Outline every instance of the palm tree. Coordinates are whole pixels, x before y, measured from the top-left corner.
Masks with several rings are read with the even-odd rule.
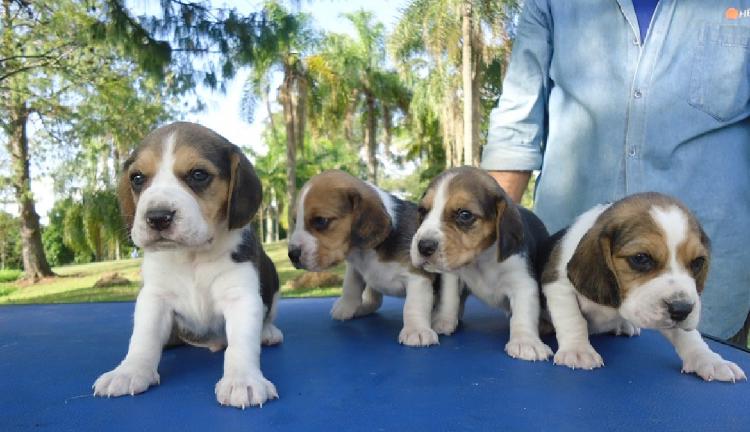
[[[304,62],[305,53],[315,44],[315,35],[311,29],[309,16],[301,13],[291,13],[275,1],[270,1],[265,4],[263,12],[268,20],[255,45],[249,53],[239,53],[238,62],[250,65],[252,69],[245,87],[243,107],[247,117],[251,118],[258,98],[264,98],[270,121],[273,121],[270,102],[270,89],[271,75],[280,70],[283,74],[282,83],[278,90],[278,102],[282,105],[287,144],[287,203],[289,208],[293,208],[296,191],[296,168],[297,152],[303,150],[307,110],[308,78]],[[288,212],[288,228],[293,230],[293,214]]]
[[[345,138],[355,140],[355,122],[358,117],[361,122],[362,140],[364,145],[368,179],[375,184],[378,180],[378,167],[377,154],[379,145],[378,130],[383,127],[382,140],[387,154],[391,140],[394,118],[398,111],[407,111],[410,96],[396,72],[386,68],[385,29],[382,23],[374,23],[372,12],[360,11],[344,15],[356,28],[356,38],[341,34],[331,34],[323,42],[322,51],[308,59],[308,69],[314,78],[313,101],[312,105],[317,108],[315,126],[325,125],[328,129],[341,125]],[[328,121],[321,122],[322,117]]]
[[[413,0],[406,7],[390,41],[390,47],[403,78],[414,85],[415,96],[411,108],[412,112],[431,110],[440,121],[447,163],[453,165],[478,163],[483,118],[498,96],[506,54],[509,47],[506,27],[512,22],[509,18],[517,8],[516,0],[493,1],[489,0]]]

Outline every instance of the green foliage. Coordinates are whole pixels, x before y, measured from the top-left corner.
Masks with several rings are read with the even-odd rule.
[[[22,263],[21,254],[20,223],[19,219],[4,211],[0,211],[0,269],[15,268],[21,268]]]
[[[0,271],[0,283],[4,283],[16,281],[21,275],[23,273],[22,270],[16,269],[4,269]]]
[[[72,263],[75,258],[75,252],[64,243],[64,221],[67,208],[73,203],[71,199],[61,200],[56,202],[48,215],[49,221],[42,234],[42,239],[45,253],[51,265],[56,266]]]

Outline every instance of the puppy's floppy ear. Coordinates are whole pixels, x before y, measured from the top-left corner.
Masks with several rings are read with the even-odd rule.
[[[510,256],[519,252],[523,244],[524,237],[523,224],[521,219],[521,215],[515,204],[511,202],[507,195],[503,195],[497,203],[498,262],[502,262]]]
[[[129,232],[132,228],[136,209],[135,202],[131,186],[129,174],[127,169],[128,163],[126,162],[125,168],[123,168],[118,181],[117,192],[118,199],[121,215],[124,222]]]
[[[235,147],[230,154],[230,170],[229,193],[227,208],[228,228],[233,229],[240,228],[248,224],[257,211],[261,203],[262,197],[262,185],[253,168],[251,163],[239,148]]]
[[[612,235],[602,223],[598,223],[583,236],[567,266],[568,277],[579,293],[598,304],[610,306],[616,308],[620,306],[622,300],[619,291],[619,285],[614,268],[611,249]]]
[[[703,229],[699,222],[697,223],[698,231],[699,229],[700,240],[707,252],[706,256],[706,260],[700,272],[695,275],[696,287],[698,293],[702,294],[710,266],[711,258],[711,243],[710,239]]]
[[[351,205],[352,213],[351,246],[367,249],[374,248],[385,240],[392,230],[391,220],[382,202],[376,194],[365,194],[357,188],[348,189],[347,195]]]

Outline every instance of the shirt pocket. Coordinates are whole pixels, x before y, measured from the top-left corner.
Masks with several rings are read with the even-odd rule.
[[[705,23],[700,30],[698,43],[695,53],[690,82],[689,105],[701,110],[722,122],[726,122],[750,111],[750,27],[735,25],[720,25]]]

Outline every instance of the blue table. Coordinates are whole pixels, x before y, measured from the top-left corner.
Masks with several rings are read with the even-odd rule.
[[[387,299],[378,314],[347,322],[334,322],[327,315],[334,299],[282,300],[278,325],[286,335],[284,345],[262,349],[262,368],[266,377],[276,384],[281,399],[245,411],[219,406],[214,397],[214,385],[221,375],[223,354],[185,346],[165,351],[159,368],[162,384],[136,397],[94,398],[90,387],[97,376],[115,366],[123,358],[131,330],[133,303],[26,306],[0,307],[0,431],[23,430],[248,430],[255,431],[294,430],[353,431],[360,430],[439,431],[446,430],[512,430],[750,431],[750,383],[707,383],[692,375],[680,374],[680,362],[672,347],[657,332],[647,331],[635,338],[596,336],[591,341],[605,359],[606,367],[595,371],[575,371],[546,362],[534,363],[511,359],[502,351],[508,336],[508,323],[504,315],[470,298],[462,326],[454,336],[442,337],[440,346],[423,349],[401,347],[396,341],[401,325],[402,299]],[[712,348],[750,372],[750,354],[711,341]],[[554,338],[545,339],[555,349]]]

